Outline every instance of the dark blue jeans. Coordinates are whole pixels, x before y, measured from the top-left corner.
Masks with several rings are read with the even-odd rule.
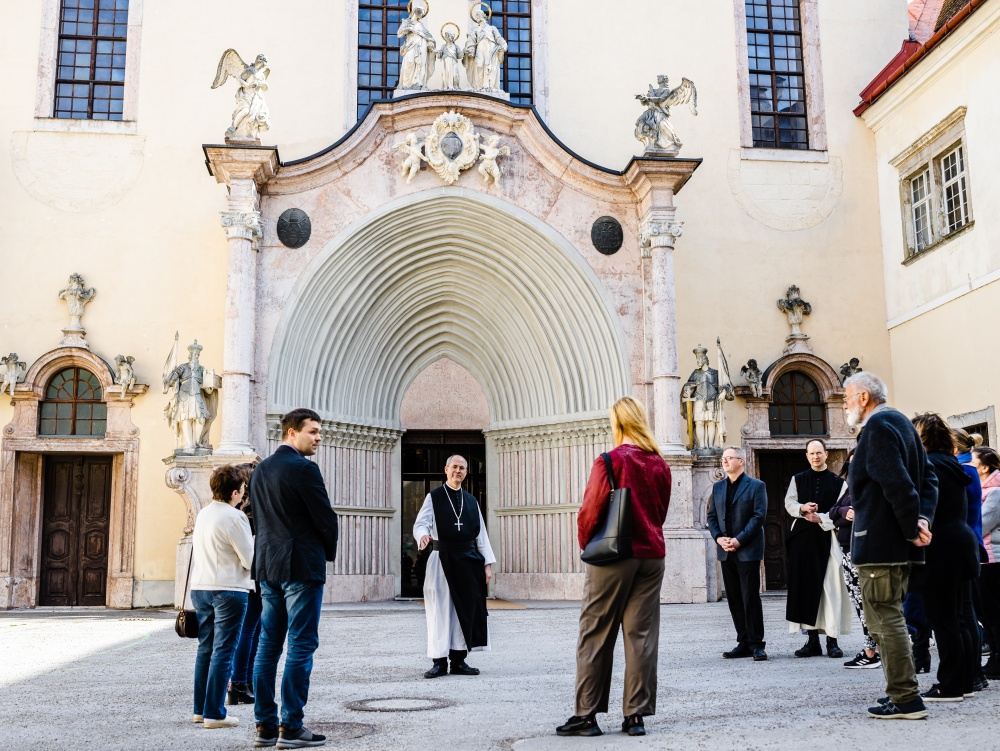
[[[254,591],[249,592],[247,609],[244,618],[239,643],[235,654],[233,671],[231,680],[235,683],[249,683],[252,679],[253,666],[258,645],[262,607],[261,596]]]
[[[282,582],[260,581],[262,601],[261,632],[254,669],[255,718],[257,722],[275,728],[279,723],[275,692],[277,666],[287,634],[288,646],[281,688],[281,725],[294,731],[303,725],[304,707],[308,699],[308,692],[314,652],[318,645],[318,628],[324,586],[324,582]]]
[[[195,664],[193,713],[209,719],[221,719],[227,716],[224,702],[234,655],[247,605],[247,591],[195,590],[191,592],[191,600],[196,611],[199,630],[199,642]]]

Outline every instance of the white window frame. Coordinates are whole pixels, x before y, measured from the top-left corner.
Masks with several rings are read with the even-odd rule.
[[[966,162],[963,145],[959,143],[955,148],[942,156],[940,160],[942,177],[942,201],[943,217],[948,234],[957,231],[968,224],[969,217]],[[949,205],[951,198],[949,191],[952,187],[956,188],[958,196],[958,210],[960,214],[960,221],[953,226],[951,220],[951,211]],[[956,172],[954,177],[948,178],[947,173],[949,168],[947,162],[952,156],[956,156]]]
[[[53,118],[55,102],[55,84],[58,62],[58,47],[61,0],[42,0],[42,14],[35,110],[34,129],[47,131],[135,134],[138,105],[138,85],[143,0],[130,0],[126,44],[126,59],[122,117],[121,121],[62,118]]]
[[[969,170],[969,155],[964,125],[966,107],[959,107],[941,121],[903,152],[889,161],[900,173],[900,195],[904,240],[904,264],[910,262],[970,229],[974,225],[973,208]],[[963,222],[955,227],[949,225],[947,207],[947,194],[950,187],[956,187],[962,200],[961,209]],[[917,212],[923,207],[927,207],[929,235],[927,244],[917,244]],[[914,181],[925,176],[929,184],[925,197],[914,202]],[[960,170],[946,181],[946,160],[957,153],[960,160]]]
[[[778,161],[828,162],[828,142],[825,112],[825,98],[820,47],[819,0],[800,0],[800,17],[809,150],[754,147],[751,115],[750,86],[745,0],[733,0],[735,21],[741,151],[742,158]]]

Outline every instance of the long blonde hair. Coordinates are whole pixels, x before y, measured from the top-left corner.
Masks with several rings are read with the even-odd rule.
[[[631,397],[626,396],[615,402],[610,409],[610,418],[615,446],[621,445],[626,437],[643,450],[660,454],[660,450],[650,428],[646,412],[640,403]]]

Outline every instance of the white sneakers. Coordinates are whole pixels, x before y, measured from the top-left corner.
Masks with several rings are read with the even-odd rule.
[[[204,719],[204,728],[209,729],[235,727],[239,725],[239,721],[237,717],[232,716],[228,716],[221,719]]]
[[[203,716],[198,714],[194,714],[193,717],[193,722],[197,724],[203,722],[204,720]]]

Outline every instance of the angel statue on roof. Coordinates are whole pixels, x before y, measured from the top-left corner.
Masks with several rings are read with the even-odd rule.
[[[689,104],[693,114],[697,116],[697,92],[693,82],[683,77],[681,84],[673,89],[669,88],[669,78],[665,75],[658,75],[657,86],[650,85],[646,94],[639,94],[635,96],[648,108],[636,121],[635,136],[644,145],[647,152],[654,151],[678,152],[682,144],[669,122],[670,107]]]
[[[270,72],[267,57],[262,54],[258,55],[253,64],[247,65],[235,50],[230,48],[224,52],[219,63],[216,76],[211,88],[215,89],[224,84],[229,77],[235,78],[239,85],[236,94],[236,108],[232,117],[232,125],[226,132],[226,141],[260,141],[260,133],[268,130],[270,123],[269,113],[263,94],[268,89],[267,80]]]

